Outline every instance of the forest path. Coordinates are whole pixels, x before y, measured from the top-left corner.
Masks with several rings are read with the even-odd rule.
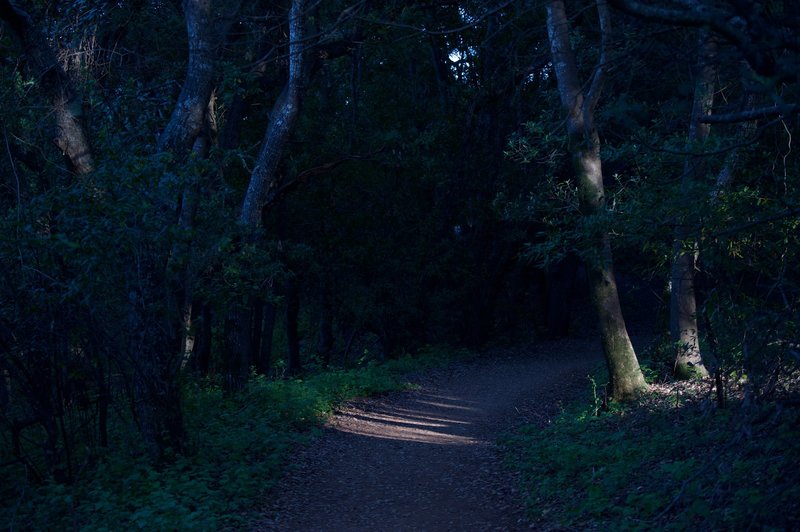
[[[543,421],[559,411],[560,403],[587,387],[586,375],[603,361],[598,338],[541,343],[530,347],[494,350],[469,362],[461,363],[411,379],[420,389],[355,401],[335,413],[318,439],[301,451],[282,482],[271,495],[271,501],[257,530],[325,531],[478,531],[527,529],[520,498],[515,491],[513,478],[502,466],[496,440],[505,431],[526,422]]]

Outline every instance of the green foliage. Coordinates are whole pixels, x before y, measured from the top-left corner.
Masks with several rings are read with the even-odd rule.
[[[675,397],[669,397],[597,415],[595,405],[588,409],[574,405],[564,412],[549,426],[526,426],[507,440],[510,449],[507,459],[510,467],[521,472],[521,480],[530,517],[537,527],[594,528],[620,530],[667,529],[742,529],[756,523],[761,527],[779,529],[796,527],[800,519],[796,502],[800,494],[800,475],[796,466],[800,453],[800,411],[771,405],[748,411],[718,411],[710,413],[694,402],[676,404]]]
[[[38,486],[24,482],[24,475],[6,478],[0,485],[4,502],[0,510],[0,521],[8,526],[39,530],[53,529],[118,530],[122,528],[149,530],[214,530],[246,526],[258,499],[274,486],[290,453],[297,445],[306,443],[335,405],[352,398],[402,389],[408,386],[406,378],[411,372],[443,366],[455,357],[465,357],[466,353],[441,347],[428,347],[413,355],[407,355],[383,364],[372,363],[359,369],[322,372],[294,380],[271,380],[255,375],[241,394],[232,397],[224,395],[221,387],[210,381],[190,383],[184,390],[187,427],[193,451],[157,469],[150,464],[135,442],[121,443],[135,435],[129,425],[119,425],[112,437],[121,441],[100,457],[96,469],[87,471],[71,485],[52,483]]]

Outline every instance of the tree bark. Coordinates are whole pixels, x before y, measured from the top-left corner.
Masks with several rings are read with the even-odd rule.
[[[261,333],[261,339],[260,350],[257,354],[255,365],[258,372],[263,375],[268,375],[270,370],[272,355],[274,333],[274,329],[276,320],[277,309],[274,303],[267,301],[264,305],[264,312]]]
[[[224,384],[227,392],[241,391],[246,383],[249,369],[252,359],[251,343],[252,339],[252,303],[249,299],[245,302],[234,302],[226,317],[225,326],[225,342],[226,348],[225,359],[225,379]]]
[[[331,357],[334,345],[333,324],[333,314],[327,287],[323,285],[322,290],[322,299],[319,320],[319,332],[317,349],[317,353],[322,363],[323,367],[328,367],[331,361]]]
[[[129,290],[130,308],[129,318],[130,342],[128,349],[134,371],[132,388],[134,409],[147,453],[155,463],[170,459],[173,453],[181,453],[185,444],[185,431],[183,423],[179,375],[181,361],[180,352],[181,336],[173,325],[169,308],[160,312],[155,310],[163,306],[163,302],[152,299],[161,293],[155,280],[157,273],[144,271],[130,285],[133,289]]]
[[[296,123],[303,89],[303,72],[305,67],[304,20],[305,0],[293,0],[289,14],[289,75],[284,89],[273,107],[266,133],[244,198],[239,218],[239,223],[245,231],[245,238],[252,238],[261,220],[264,207],[270,198],[279,188],[277,169],[285,147]],[[251,362],[252,356],[250,343],[252,320],[252,309],[244,305],[238,305],[225,322],[230,329],[227,335],[226,356],[231,359],[230,368],[240,369]],[[239,386],[238,380],[247,374],[230,375],[229,383]]]
[[[550,0],[546,7],[548,32],[559,94],[567,116],[569,147],[578,183],[581,211],[586,216],[593,216],[601,213],[606,209],[601,161],[599,136],[593,121],[594,109],[598,101],[607,67],[607,46],[609,27],[609,13],[604,0],[598,0],[597,4],[603,41],[600,57],[588,92],[584,94],[579,80],[575,57],[570,44],[569,28],[563,0]],[[593,304],[598,316],[603,349],[609,372],[612,397],[618,400],[628,400],[647,387],[627,332],[619,301],[614,272],[610,236],[603,231],[592,236],[595,255],[587,264]]]
[[[270,191],[279,186],[276,177],[278,165],[282,157],[284,148],[293,129],[298,115],[303,86],[304,51],[304,18],[305,0],[293,0],[289,16],[289,76],[285,87],[274,106],[270,118],[268,126],[255,167],[252,173],[239,218],[240,223],[248,229],[255,229],[259,224],[262,209],[266,202]]]
[[[29,15],[9,0],[0,0],[0,17],[6,21],[20,40],[33,75],[41,82],[41,86],[52,102],[56,126],[54,142],[66,157],[72,171],[79,175],[85,175],[93,171],[94,165],[91,149],[83,123],[83,101],[67,73],[59,63],[44,34],[38,29]]]
[[[302,370],[302,365],[300,357],[300,342],[298,322],[300,302],[299,293],[299,287],[296,279],[290,277],[284,284],[285,288],[286,310],[287,359],[287,373],[290,375],[298,375]]]
[[[218,38],[214,25],[215,20],[212,6],[213,0],[184,0],[183,4],[185,15],[189,46],[189,58],[186,77],[179,96],[168,123],[158,140],[159,151],[168,151],[175,154],[180,160],[188,156],[206,121],[206,115],[213,90],[214,76],[214,56]]]
[[[191,264],[191,241],[175,240],[167,258],[144,249],[140,256],[142,271],[133,274],[139,276],[132,285],[138,287],[131,302],[133,340],[130,353],[134,361],[134,391],[137,416],[144,441],[152,458],[159,461],[183,450],[185,438],[181,408],[180,371],[188,356],[193,276]],[[184,5],[189,45],[189,62],[183,87],[168,124],[158,141],[158,150],[172,153],[178,161],[184,161],[192,149],[199,158],[205,157],[210,147],[210,133],[213,128],[213,56],[219,34],[214,26],[217,14],[212,9],[213,0],[185,0]],[[175,222],[187,233],[193,229],[196,206],[196,188],[200,183],[189,183],[181,193],[181,209]]]
[[[696,242],[691,239],[688,224],[685,222],[676,226],[673,247],[673,260],[670,279],[670,333],[675,352],[674,376],[684,379],[695,376],[706,377],[708,373],[702,358],[699,342],[699,335],[695,286],[695,273],[698,251]],[[714,97],[716,69],[713,63],[716,53],[716,44],[706,31],[702,31],[699,40],[700,49],[688,138],[690,145],[702,144],[708,137],[710,130],[710,125],[701,122],[701,118],[711,113]],[[687,189],[694,182],[703,177],[703,156],[689,156],[685,162],[681,185]]]

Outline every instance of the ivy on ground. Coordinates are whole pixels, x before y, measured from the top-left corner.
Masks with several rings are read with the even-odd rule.
[[[686,400],[680,393],[664,394],[663,390],[645,398],[643,403],[596,414],[597,409],[572,405],[547,426],[528,425],[507,439],[509,467],[519,471],[530,519],[538,527],[592,528],[612,530],[657,529],[729,530],[755,528],[796,530],[800,520],[800,409],[775,403],[758,406],[718,409],[702,401]]]

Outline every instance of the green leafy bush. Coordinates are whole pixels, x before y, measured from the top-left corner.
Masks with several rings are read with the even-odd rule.
[[[774,404],[745,411],[721,410],[710,413],[695,402],[683,403],[679,394],[597,416],[588,409],[573,406],[548,426],[526,426],[509,439],[508,465],[520,472],[530,518],[538,526],[619,530],[623,529],[736,530],[755,526],[771,529],[793,529],[800,523],[800,473],[796,466],[800,457],[800,412],[795,408],[782,408]]]
[[[192,445],[192,452],[156,470],[134,443],[113,445],[117,451],[102,457],[94,470],[88,471],[72,485],[51,483],[36,487],[24,480],[24,474],[5,479],[1,486],[5,501],[0,510],[0,521],[8,528],[106,530],[132,529],[151,530],[214,530],[246,526],[256,499],[274,486],[293,448],[306,442],[337,403],[359,396],[384,393],[408,387],[407,376],[410,372],[446,365],[453,356],[464,356],[463,352],[428,347],[413,356],[409,355],[381,364],[371,363],[362,368],[321,372],[303,379],[271,380],[258,376],[253,378],[241,394],[227,397],[214,382],[194,382],[185,387],[184,394],[187,428]],[[118,425],[112,437],[122,442],[135,432],[134,428]]]

